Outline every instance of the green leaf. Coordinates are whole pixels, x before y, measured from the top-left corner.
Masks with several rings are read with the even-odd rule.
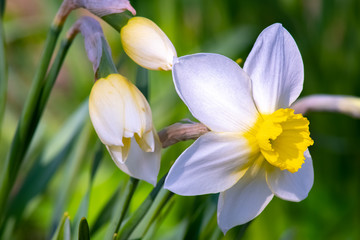
[[[128,239],[134,230],[138,225],[149,210],[152,205],[154,202],[156,197],[162,188],[166,177],[166,174],[157,184],[153,190],[152,190],[148,196],[140,206],[125,224],[121,228],[118,234],[116,239]]]
[[[63,216],[58,225],[56,230],[51,239],[54,240],[70,240],[70,222],[68,213],[66,212]]]
[[[4,215],[5,207],[7,203],[9,195],[18,174],[19,170],[32,139],[38,124],[39,116],[37,110],[38,105],[41,95],[45,77],[59,35],[62,29],[62,24],[58,25],[54,23],[51,27],[46,40],[44,50],[41,57],[40,63],[33,80],[30,91],[25,103],[10,149],[1,173],[0,174],[0,207],[1,205],[0,212],[1,219]]]
[[[107,231],[106,238],[106,239],[110,239],[114,234],[118,232],[121,224],[127,212],[130,202],[140,180],[130,177],[125,189],[123,193],[122,191],[119,197],[121,199],[117,201],[119,203],[115,205],[110,223]]]
[[[88,121],[85,125],[80,135],[78,140],[75,144],[69,156],[66,160],[66,164],[64,170],[66,174],[63,174],[62,184],[58,190],[58,194],[56,202],[54,209],[54,214],[52,222],[52,226],[51,232],[54,228],[54,224],[58,221],[59,212],[63,212],[69,201],[72,195],[73,188],[74,184],[77,180],[78,172],[82,164],[85,159],[85,154],[91,149],[88,145],[91,138],[91,135],[93,130],[90,122]]]
[[[92,167],[90,179],[90,183],[92,184],[101,161],[103,159],[104,153],[104,147],[100,140],[99,142],[98,140],[97,144],[97,148],[98,150],[96,151]]]
[[[25,179],[19,187],[19,189],[8,206],[7,218],[10,216],[15,216],[18,221],[20,219],[28,203],[37,196],[43,193],[54,175],[58,170],[63,162],[69,155],[83,127],[85,119],[88,115],[87,101],[80,106],[77,110],[67,121],[57,134],[47,145],[45,149],[35,162],[29,172],[25,177]]]
[[[239,239],[239,240],[242,239],[247,229],[251,223],[252,221],[249,222],[242,225],[237,226],[229,230],[226,234],[222,239],[224,240]]]
[[[114,214],[113,213],[113,209],[115,208],[115,204],[119,202],[118,199],[120,193],[121,188],[119,187],[113,194],[111,198],[109,200],[104,206],[97,217],[95,222],[91,227],[91,235],[92,235],[111,219]]]
[[[160,209],[160,211],[158,215],[154,215],[154,217],[147,223],[149,224],[146,229],[142,232],[142,236],[144,237],[140,238],[144,240],[149,239],[155,239],[155,235],[158,230],[165,219],[166,218],[173,207],[175,202],[174,199],[175,198],[171,198],[166,206],[162,206],[163,209]],[[134,235],[137,230],[137,228],[134,233]]]
[[[147,100],[149,96],[149,74],[148,70],[139,66],[137,69],[136,80],[135,84],[137,87],[142,93],[145,97]]]
[[[174,193],[171,192],[165,189],[161,189],[157,197],[149,210],[146,215],[141,221],[141,222],[136,228],[132,234],[131,236],[132,238],[143,237],[149,229],[152,223],[156,221],[162,211],[166,206],[166,205],[172,198],[174,194]]]
[[[4,18],[3,17],[5,10],[6,1],[4,0],[0,0],[0,18]]]
[[[8,75],[8,70],[6,54],[5,47],[5,38],[3,26],[3,20],[0,11],[0,137],[1,135],[2,122],[3,120],[5,110],[7,93],[8,78],[7,73]],[[4,4],[5,0],[1,0],[0,5]],[[2,160],[0,165],[1,167],[2,165]]]
[[[72,229],[74,229],[73,234],[73,239],[75,239],[77,234],[79,225],[76,224],[83,219],[85,217],[87,217],[89,208],[91,190],[92,188],[94,178],[99,165],[101,160],[103,157],[103,152],[104,148],[101,142],[98,139],[97,145],[98,149],[95,154],[93,161],[90,178],[88,188],[86,193],[81,202],[79,206],[73,222],[73,226]]]
[[[90,235],[88,223],[86,219],[87,218],[82,218],[79,225],[78,239],[81,240],[90,240]]]
[[[208,209],[206,208],[207,204],[202,201],[205,199],[201,198],[197,198],[195,203],[193,209],[189,211],[189,219],[187,228],[186,233],[184,239],[190,239],[188,240],[195,239],[199,239],[200,229],[201,224],[202,224],[204,212],[204,211]]]

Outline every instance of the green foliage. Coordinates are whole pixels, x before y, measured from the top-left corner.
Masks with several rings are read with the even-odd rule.
[[[78,239],[81,240],[90,240],[90,233],[88,224],[86,218],[82,218],[80,222],[79,227]]]
[[[225,237],[218,228],[216,220],[216,195],[192,197],[169,196],[167,191],[156,188],[156,195],[149,184],[139,182],[126,211],[122,212],[126,197],[128,176],[120,172],[98,140],[88,120],[87,100],[94,78],[91,67],[86,57],[82,37],[75,39],[62,68],[59,73],[65,55],[60,55],[65,45],[59,49],[59,57],[54,59],[53,68],[48,69],[57,36],[61,36],[59,29],[54,29],[43,61],[40,56],[49,26],[60,2],[44,1],[32,1],[31,9],[25,0],[20,5],[8,4],[3,20],[6,39],[6,59],[0,44],[0,120],[5,93],[7,88],[6,110],[1,129],[0,147],[2,180],[8,175],[4,161],[11,147],[12,151],[7,164],[11,164],[11,176],[8,181],[13,182],[14,189],[1,189],[10,198],[5,217],[6,225],[0,226],[2,239],[43,239],[50,236],[54,239],[90,239],[101,239],[112,234],[120,221],[120,237],[124,236],[147,239],[236,239],[241,235],[243,239],[357,239],[360,235],[360,217],[359,213],[360,177],[357,171],[360,167],[359,137],[360,127],[359,121],[343,115],[328,113],[312,113],[307,116],[311,122],[310,131],[315,144],[310,150],[314,161],[315,179],[314,186],[307,199],[299,203],[286,202],[275,198],[260,216],[248,225],[232,229]],[[131,0],[139,16],[147,17],[157,23],[173,42],[179,56],[200,52],[213,52],[222,54],[234,59],[241,58],[245,60],[258,34],[266,27],[275,22],[281,22],[296,40],[303,58],[305,70],[304,96],[316,93],[353,95],[360,96],[360,29],[359,0],[336,1],[260,0],[251,1],[179,0]],[[155,72],[139,68],[123,52],[120,45],[118,18],[128,19],[123,14],[103,17],[112,27],[102,24],[114,58],[120,63],[117,71],[135,83],[149,99],[155,124],[157,130],[186,118],[194,119],[177,95],[172,82],[170,72]],[[163,150],[160,177],[166,173],[177,158],[192,142],[182,142]],[[106,69],[98,75],[103,76],[116,70],[109,55],[103,55]],[[81,11],[72,12],[64,26],[66,30],[81,15]],[[34,100],[27,100],[33,74],[41,89],[31,90]],[[20,118],[17,136],[12,148],[11,143]],[[8,65],[8,87],[4,82],[6,71]],[[0,30],[0,43],[4,38]],[[0,0],[0,10],[5,2]],[[65,210],[72,216],[64,215]],[[34,112],[26,109],[39,109]],[[40,62],[41,71],[37,70]]]

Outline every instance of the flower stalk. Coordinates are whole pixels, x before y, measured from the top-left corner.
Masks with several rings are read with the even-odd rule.
[[[3,14],[5,2],[6,1],[2,0],[0,3],[0,137],[1,135],[1,128],[5,110],[6,103],[7,89],[8,76],[6,75],[8,74],[6,53],[5,48],[5,36],[3,26]]]
[[[63,26],[65,20],[71,10],[68,6],[63,4],[56,15],[48,33],[43,52],[41,57],[39,66],[36,71],[29,94],[26,100],[9,152],[4,164],[0,182],[0,217],[3,216],[4,211],[8,197],[16,178],[24,157],[32,139],[53,85],[68,49],[72,41],[65,40],[54,63],[53,68],[51,69],[47,78],[45,78],[55,47],[58,38]]]
[[[165,189],[164,190],[163,188],[159,194],[160,201],[156,204],[155,209],[155,210],[151,212],[151,216],[149,218],[146,222],[144,229],[142,233],[142,237],[144,237],[153,222],[158,218],[160,214],[167,204],[172,198],[174,195],[175,194]]]
[[[157,185],[156,186],[136,211],[124,225],[116,235],[116,240],[124,240],[129,238],[132,233],[138,225],[149,210],[153,203],[154,203],[155,199],[163,187],[166,175],[157,183]],[[169,199],[169,195],[164,193],[163,198],[168,200]],[[163,204],[163,201],[159,201],[160,204]]]
[[[120,216],[115,229],[114,234],[118,232],[127,212],[128,209],[132,198],[135,191],[138,185],[139,181],[139,180],[132,177],[131,176],[124,191],[122,194],[124,197],[123,204],[121,208],[120,214],[119,214]]]
[[[352,96],[336,95],[314,94],[316,95],[311,95],[300,99],[295,102],[291,107],[298,113],[306,114],[310,112],[335,112],[340,113],[351,116],[355,118],[360,118],[360,98],[354,97]]]
[[[310,95],[299,99],[290,107],[295,110],[295,113],[302,113],[304,116],[311,112],[336,112],[342,114],[348,115],[355,118],[360,118],[360,99],[356,97],[352,96],[336,95],[327,95],[318,94],[314,95]],[[178,122],[167,127],[158,132],[159,137],[163,148],[168,147],[181,141],[194,140],[198,138],[206,133],[210,131],[203,123],[193,122],[184,123]]]

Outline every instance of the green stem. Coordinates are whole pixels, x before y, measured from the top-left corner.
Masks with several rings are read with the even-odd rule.
[[[3,20],[1,15],[0,17],[0,138],[1,136],[1,131],[2,123],[4,115],[6,103],[7,89],[7,61],[5,49],[5,38],[3,26]],[[1,1],[1,5],[2,3],[4,1]]]
[[[102,39],[102,54],[98,69],[97,70],[95,74],[95,77],[96,79],[103,78],[107,77],[109,74],[118,73],[118,72],[112,58],[111,53],[108,48],[108,46],[106,41],[103,37]]]
[[[150,208],[159,192],[162,188],[166,177],[166,174],[157,184],[156,186],[151,192],[141,205],[136,211],[124,225],[120,230],[116,237],[117,240],[121,240],[128,239],[131,234],[138,225]]]
[[[4,0],[0,0],[0,17],[2,20],[5,10],[6,1]]]
[[[119,221],[117,223],[114,233],[117,233],[119,230],[122,222],[125,216],[129,206],[133,195],[138,185],[139,181],[140,180],[130,177],[129,181],[128,182],[124,193],[123,193],[125,197],[124,201],[123,206],[121,209]]]
[[[42,88],[40,100],[38,104],[37,105],[36,113],[37,113],[33,120],[38,123],[40,119],[45,108],[51,92],[64,61],[66,55],[73,41],[73,38],[70,39],[66,38],[64,39],[63,39],[61,43],[60,48],[54,61],[49,71]]]
[[[150,218],[151,219],[147,221],[144,232],[142,234],[143,238],[144,237],[151,225],[157,218],[160,214],[162,210],[163,210],[165,206],[174,195],[175,194],[165,189],[162,189],[163,195],[162,193],[158,194],[162,197],[161,198],[152,214]]]
[[[24,106],[9,152],[4,164],[2,173],[0,177],[0,219],[3,216],[9,194],[15,181],[22,162],[38,124],[38,120],[40,116],[37,111],[39,102],[44,84],[45,75],[47,71],[58,37],[62,29],[62,23],[57,24],[54,22],[51,27],[46,40],[44,51],[41,58],[39,68],[38,68],[32,83],[31,89]]]
[[[128,14],[125,12],[121,13],[117,13],[103,16],[102,19],[115,29],[116,31],[120,32],[122,26],[124,26],[132,16],[133,15]]]

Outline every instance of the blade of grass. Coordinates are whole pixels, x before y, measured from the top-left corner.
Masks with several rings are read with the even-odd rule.
[[[89,148],[89,143],[91,139],[91,135],[93,130],[90,122],[87,118],[87,122],[84,127],[81,133],[78,140],[74,146],[73,150],[70,154],[69,158],[66,161],[66,163],[63,176],[62,183],[58,191],[58,195],[54,209],[54,213],[52,221],[52,228],[49,230],[52,232],[54,231],[59,214],[64,211],[66,205],[71,197],[72,193],[72,187],[76,181],[78,172],[80,167],[84,160],[85,153],[87,153]]]
[[[4,18],[3,17],[5,10],[6,1],[4,0],[0,0],[0,18]]]
[[[136,236],[140,235],[142,239],[149,229],[152,223],[156,221],[162,211],[166,206],[167,203],[171,200],[174,195],[175,194],[165,189],[161,189],[156,201],[153,205],[152,208],[148,213],[146,217],[142,220],[141,224],[135,229],[134,234]]]
[[[79,225],[78,238],[80,240],[90,240],[90,235],[89,228],[86,218],[82,218]]]
[[[61,220],[60,220],[56,230],[51,239],[54,240],[61,240],[65,239],[63,238],[65,229],[66,228],[70,225],[66,224],[67,221],[69,221],[69,216],[67,212],[65,212]]]
[[[77,139],[77,138],[76,134],[73,139],[63,148],[55,158],[45,165],[43,165],[43,156],[40,156],[26,177],[22,185],[19,189],[18,194],[11,201],[9,208],[9,215],[14,215],[20,218],[28,202],[35,197],[43,192],[46,188],[53,176],[60,167],[64,159],[66,159],[71,151],[73,146]],[[75,134],[79,133],[78,130]]]
[[[56,172],[60,167],[64,159],[66,159],[70,153],[79,134],[84,125],[84,121],[88,115],[88,107],[86,100],[66,122],[53,139],[47,144],[45,149],[38,158],[22,182],[9,203],[5,217],[5,221],[12,215],[15,219],[15,229],[28,203],[34,198],[44,192],[47,186]],[[6,224],[2,224],[0,228],[0,236],[2,236]],[[9,232],[9,229],[5,230]]]
[[[142,93],[145,97],[147,99],[149,99],[149,75],[148,70],[139,66],[137,69],[136,80],[135,84],[137,87]]]
[[[68,14],[72,11],[74,6],[73,6],[67,2],[61,5],[55,17],[47,35],[43,52],[41,56],[39,66],[36,71],[33,81],[18,123],[16,131],[7,156],[3,165],[2,172],[0,176],[0,224],[1,224],[8,199],[8,197],[16,178],[20,167],[31,141],[37,127],[39,118],[38,113],[36,110],[40,99],[45,78],[56,43]],[[5,6],[5,0],[1,1],[2,14]]]
[[[205,210],[207,210],[207,205],[203,198],[199,198],[201,199],[196,199],[195,203],[191,212],[188,217],[189,218],[185,236],[184,239],[188,239],[190,240],[195,239],[199,239],[200,230],[204,215]]]
[[[146,214],[150,208],[152,204],[153,204],[156,197],[162,188],[166,177],[166,174],[157,184],[155,188],[152,190],[148,196],[140,206],[125,224],[120,229],[116,237],[117,240],[121,239],[121,240],[129,238],[131,234]]]
[[[91,191],[95,175],[101,160],[102,160],[104,151],[104,148],[101,142],[98,139],[97,146],[97,150],[94,157],[92,166],[91,171],[88,188],[86,193],[81,202],[74,219],[72,229],[74,230],[73,233],[72,239],[76,239],[76,234],[80,231],[78,223],[79,221],[81,225],[81,223],[82,219],[88,215],[88,212],[90,200]]]
[[[94,224],[92,224],[91,229],[91,235],[94,235],[96,232],[98,230],[105,224],[110,221],[111,221],[113,215],[114,218],[114,214],[113,213],[115,208],[115,204],[119,201],[118,200],[120,193],[121,188],[119,187],[114,193],[107,203],[104,206],[98,215]]]
[[[149,228],[149,229],[144,232],[143,240],[148,240],[155,239],[155,235],[158,230],[159,230],[161,225],[164,221],[167,216],[172,209],[174,205],[174,198],[172,198],[169,202],[169,203],[161,213],[154,221],[155,222],[150,222],[151,224]]]
[[[237,226],[229,230],[226,235],[222,238],[223,240],[240,239],[238,240],[242,239],[247,229],[251,223],[252,221],[249,222],[239,226]]]
[[[63,21],[54,21],[50,28],[45,44],[44,50],[41,57],[39,66],[35,74],[30,91],[25,103],[9,152],[4,164],[2,173],[0,177],[0,221],[1,223],[9,194],[15,181],[17,175],[22,162],[38,124],[39,117],[36,110],[38,106],[39,100],[41,98],[42,88],[47,70],[59,35],[62,29]]]
[[[105,239],[111,239],[114,234],[118,232],[122,222],[125,217],[133,195],[138,185],[139,181],[140,180],[131,177],[130,178],[127,183],[126,187],[124,191],[120,193],[121,200],[116,205],[114,209],[112,219],[109,225],[106,235]]]
[[[2,13],[0,12],[0,140],[1,138],[2,123],[3,119],[5,110],[6,103],[7,89],[7,81],[8,83],[7,74],[8,74],[6,53],[5,48],[5,36],[4,32],[3,25]],[[6,4],[4,0],[0,2],[1,5]],[[2,12],[3,8],[2,5],[0,10]]]

